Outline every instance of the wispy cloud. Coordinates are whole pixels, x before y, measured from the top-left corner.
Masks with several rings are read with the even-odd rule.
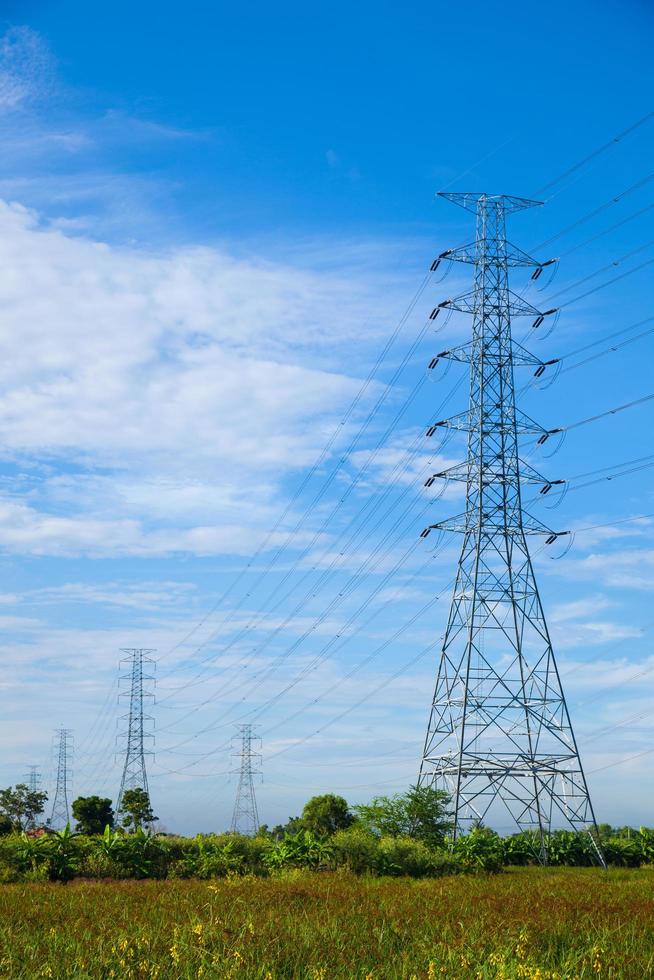
[[[0,112],[10,112],[29,107],[50,93],[53,82],[54,70],[54,63],[49,51],[38,34],[27,27],[13,27],[0,40]]]

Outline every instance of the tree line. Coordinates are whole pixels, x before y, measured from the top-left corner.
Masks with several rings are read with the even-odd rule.
[[[536,864],[540,841],[536,833],[528,831],[503,837],[480,823],[452,841],[449,797],[430,787],[411,787],[407,792],[373,798],[369,803],[352,806],[341,796],[329,793],[309,798],[300,815],[272,828],[263,824],[253,837],[230,833],[211,833],[185,837],[157,832],[152,825],[156,819],[147,793],[141,789],[126,790],[117,816],[109,799],[99,796],[79,797],[72,805],[76,825],[55,831],[38,821],[45,809],[46,794],[20,785],[0,792],[0,873],[0,882],[52,880],[65,882],[76,876],[92,878],[208,878],[239,874],[272,875],[298,869],[319,871],[342,869],[358,874],[425,877],[465,873],[497,873],[507,866]],[[654,829],[612,828],[601,824],[601,845],[610,864],[631,867],[654,863]],[[557,830],[546,837],[550,865],[594,865],[594,845],[588,833]]]
[[[72,814],[76,824],[76,832],[88,835],[102,834],[107,826],[112,829],[118,824],[128,831],[150,826],[158,819],[153,813],[148,792],[141,788],[132,788],[124,791],[119,811],[115,815],[111,799],[94,795],[87,797],[78,797],[72,804]],[[26,784],[20,783],[0,791],[0,835],[18,831],[49,830],[49,821],[41,821],[48,798],[48,792],[30,789]]]

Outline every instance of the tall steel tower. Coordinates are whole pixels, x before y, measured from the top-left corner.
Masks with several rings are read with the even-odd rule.
[[[126,730],[120,733],[118,737],[119,744],[124,739],[124,764],[116,810],[120,810],[125,789],[141,788],[149,793],[145,758],[154,754],[147,746],[154,738],[154,733],[146,729],[154,722],[153,717],[144,713],[144,704],[154,702],[154,693],[145,689],[144,685],[154,681],[154,674],[145,672],[154,668],[154,660],[148,655],[156,651],[150,649],[122,649],[126,656],[120,660],[123,671],[119,676],[119,680],[129,682],[129,691],[120,692],[119,698],[129,697],[129,711],[119,719],[126,723]]]
[[[29,791],[34,792],[38,791],[40,783],[40,777],[39,766],[35,765],[31,765],[28,767],[29,771],[26,777]]]
[[[232,772],[239,775],[237,791],[231,826],[232,832],[247,834],[254,836],[259,828],[259,820],[254,787],[254,776],[261,775],[260,761],[261,757],[260,753],[253,751],[253,743],[260,743],[260,739],[253,733],[254,725],[250,724],[236,725],[239,731],[239,735],[233,738],[241,740],[238,748],[233,754],[240,759],[240,766]]]
[[[510,196],[448,193],[439,195],[476,214],[476,243],[444,252],[441,258],[474,266],[474,290],[439,306],[472,314],[472,342],[437,355],[470,364],[470,398],[468,411],[430,426],[428,436],[445,427],[468,432],[468,460],[428,479],[428,486],[440,479],[466,483],[466,512],[422,531],[425,537],[432,528],[461,532],[463,542],[438,672],[419,778],[420,784],[444,789],[452,796],[454,837],[479,820],[509,818],[519,829],[536,831],[538,860],[547,863],[547,834],[555,825],[596,832],[595,819],[540,599],[527,542],[527,534],[543,534],[550,545],[562,532],[552,532],[523,508],[520,485],[528,482],[546,494],[553,484],[519,459],[518,436],[530,433],[545,441],[547,432],[515,407],[514,366],[529,365],[540,375],[546,365],[511,338],[511,318],[529,315],[536,329],[555,310],[539,311],[509,289],[508,267],[533,267],[540,271],[545,266],[505,240],[505,216],[539,203]],[[598,862],[605,864],[595,836],[591,837]]]
[[[70,764],[72,756],[73,741],[72,730],[61,727],[55,734],[55,752],[57,760],[57,770],[55,791],[49,825],[55,829],[64,828],[70,821],[69,798],[70,782],[72,775],[70,768]]]

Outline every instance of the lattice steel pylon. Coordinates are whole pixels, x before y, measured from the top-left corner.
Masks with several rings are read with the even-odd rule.
[[[606,865],[596,834],[596,822],[543,611],[527,542],[527,534],[543,534],[549,545],[564,532],[553,532],[522,508],[521,483],[531,483],[546,494],[553,484],[519,459],[518,436],[529,432],[544,442],[549,433],[515,407],[514,365],[531,365],[539,377],[546,365],[511,338],[511,318],[530,315],[536,328],[556,310],[539,311],[509,289],[508,267],[532,267],[541,271],[544,265],[505,241],[505,215],[540,203],[502,195],[444,193],[439,195],[476,214],[476,243],[449,250],[438,258],[474,265],[474,290],[439,306],[472,314],[472,341],[437,355],[470,364],[470,397],[468,411],[430,426],[428,436],[442,427],[468,431],[468,460],[429,478],[428,485],[439,479],[466,483],[466,512],[426,528],[461,532],[463,541],[443,644],[418,783],[443,789],[451,795],[454,838],[480,820],[496,821],[501,814],[519,829],[533,831],[538,860],[547,864],[548,833],[557,826],[589,831],[598,863]]]
[[[238,774],[239,778],[231,826],[231,832],[247,834],[254,836],[259,828],[259,819],[254,786],[254,777],[262,775],[260,765],[261,753],[253,751],[253,743],[260,743],[260,738],[253,733],[254,725],[250,724],[237,725],[240,734],[233,737],[241,742],[238,748],[233,754],[240,759],[239,769],[233,770],[233,774]]]
[[[40,783],[40,773],[38,765],[29,765],[27,776],[26,776],[28,788],[30,792],[34,792],[38,791]]]
[[[146,756],[152,756],[154,751],[146,746],[154,740],[154,733],[146,729],[155,723],[153,717],[144,711],[145,702],[154,703],[154,692],[145,689],[145,683],[154,682],[154,674],[145,672],[151,665],[153,670],[155,662],[148,654],[156,652],[152,649],[132,648],[120,651],[127,655],[120,661],[121,665],[126,665],[127,669],[119,675],[119,681],[129,681],[129,692],[120,692],[119,697],[129,697],[129,711],[119,719],[126,723],[126,730],[118,735],[118,741],[124,740],[124,762],[116,809],[120,812],[124,790],[140,788],[149,794],[146,766]]]
[[[72,754],[73,741],[72,730],[61,727],[56,734],[56,746],[57,770],[54,799],[50,818],[48,824],[54,829],[64,828],[70,821],[69,799],[70,783],[72,775],[70,768],[70,762]]]

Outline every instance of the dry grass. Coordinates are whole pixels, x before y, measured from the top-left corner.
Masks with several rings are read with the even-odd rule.
[[[38,884],[0,886],[0,976],[13,978],[128,977],[188,978],[192,977],[301,978],[328,980],[339,978],[458,978],[547,980],[581,978],[621,978],[639,980],[654,976],[654,870],[603,872],[591,869],[517,869],[492,878],[457,877],[434,880],[364,879],[341,875],[299,875],[283,879],[237,879],[215,881],[77,882],[67,886]]]

